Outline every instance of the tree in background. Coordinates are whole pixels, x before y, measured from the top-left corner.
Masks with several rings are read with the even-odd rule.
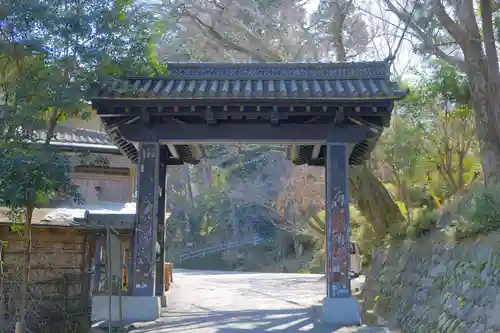
[[[166,61],[255,61],[259,62],[278,61],[322,61],[333,59],[340,61],[357,60],[375,57],[377,48],[374,43],[379,33],[376,25],[366,23],[373,22],[373,17],[362,12],[354,1],[320,1],[320,5],[311,15],[305,10],[301,1],[263,1],[253,0],[223,1],[178,0],[150,6],[161,13],[165,29],[162,42],[159,46],[158,55]],[[390,225],[404,220],[399,207],[383,184],[366,165],[351,169],[350,192],[354,202],[380,234],[385,234]]]
[[[410,87],[411,95],[397,105],[390,128],[383,134],[370,162],[372,166],[399,203],[406,216],[405,225],[399,229],[404,230],[413,223],[425,223],[425,229],[436,223],[437,214],[433,213],[432,221],[428,220],[429,212],[435,210],[466,189],[481,176],[480,156],[476,137],[473,112],[470,106],[470,95],[468,89],[467,78],[453,67],[441,61],[427,62],[427,71],[418,73],[419,79]]]
[[[475,2],[471,0],[456,0],[446,1],[438,0],[422,1],[418,0],[408,1],[403,5],[396,1],[390,0],[384,0],[387,9],[396,15],[403,24],[408,26],[409,38],[414,51],[426,57],[434,57],[440,59],[465,75],[468,83],[469,102],[467,106],[472,108],[476,126],[476,132],[481,150],[482,165],[486,180],[496,176],[500,168],[500,94],[500,74],[497,47],[498,49],[499,12],[500,6],[496,1],[482,0]]]

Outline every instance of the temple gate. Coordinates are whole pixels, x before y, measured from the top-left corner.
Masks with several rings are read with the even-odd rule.
[[[165,174],[168,166],[186,163],[196,164],[204,157],[203,144],[244,142],[261,143],[279,143],[289,145],[288,156],[295,165],[306,164],[326,167],[326,195],[327,284],[323,320],[338,324],[356,324],[360,322],[357,302],[351,295],[348,268],[349,222],[348,167],[363,163],[369,156],[384,128],[389,125],[394,102],[407,95],[390,80],[390,70],[388,62],[366,62],[362,63],[313,63],[219,64],[209,63],[169,64],[167,77],[130,77],[127,82],[116,81],[102,87],[92,102],[102,120],[111,139],[131,161],[138,164],[137,212],[130,277],[131,296],[153,298],[164,293],[163,267],[156,267],[156,242],[160,243],[161,262],[165,262]]]

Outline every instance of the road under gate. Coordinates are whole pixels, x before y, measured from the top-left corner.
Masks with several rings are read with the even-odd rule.
[[[138,333],[170,333],[179,332],[202,333],[263,333],[267,332],[286,333],[296,332],[315,333],[337,332],[342,333],[395,333],[383,327],[359,327],[336,329],[319,323],[320,312],[319,303],[324,296],[325,282],[321,279],[321,275],[256,273],[182,270],[174,270],[174,285],[169,295],[169,305],[156,323],[137,325],[133,332]],[[353,282],[353,288],[359,288],[360,280]]]

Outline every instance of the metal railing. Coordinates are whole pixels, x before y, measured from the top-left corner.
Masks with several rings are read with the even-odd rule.
[[[229,251],[229,250],[252,244],[253,245],[257,245],[261,243],[265,240],[263,237],[258,236],[254,236],[254,237],[247,239],[239,241],[231,241],[217,245],[212,246],[192,251],[185,251],[180,254],[178,258],[178,262],[181,263],[184,261],[196,258],[203,257],[207,255],[225,251]]]
[[[112,310],[113,304],[112,300],[113,296],[113,286],[115,286],[118,292],[118,296],[119,318],[118,316],[119,324],[119,330],[121,333],[123,326],[123,319],[122,296],[123,283],[122,279],[123,275],[123,246],[119,232],[107,224],[106,227],[106,246],[108,250],[106,258],[106,272],[108,295],[108,332],[113,333],[112,320]],[[119,251],[119,258],[114,258],[119,260],[120,271],[117,277],[111,270],[112,264],[112,238],[116,239],[119,246],[118,253]]]
[[[124,291],[124,273],[125,269],[124,260],[124,251],[122,242],[120,232],[106,223],[106,228],[100,240],[99,253],[96,253],[95,269],[93,273],[91,291],[93,295],[104,295],[108,296],[107,307],[107,314],[100,312],[97,320],[93,325],[106,324],[108,333],[116,332],[117,327],[119,332],[123,332],[123,313],[122,298]],[[114,308],[117,308],[117,319],[114,313]]]

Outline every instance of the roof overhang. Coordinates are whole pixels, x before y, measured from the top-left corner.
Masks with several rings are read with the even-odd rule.
[[[112,140],[132,161],[136,162],[138,153],[132,142],[158,142],[169,145],[169,164],[196,163],[203,157],[202,144],[236,142],[271,143],[286,143],[291,145],[289,151],[294,151],[294,163],[320,165],[324,163],[324,145],[325,141],[347,143],[352,147],[350,164],[361,164],[369,155],[385,127],[389,125],[394,102],[404,97],[408,93],[389,80],[389,65],[385,62],[363,63],[307,64],[296,63],[260,64],[170,64],[168,77],[132,78],[125,81],[114,81],[101,88],[92,103]]]
[[[110,228],[120,231],[128,232],[133,230],[135,226],[136,210],[136,202],[123,203],[101,202],[94,202],[78,206],[73,206],[69,205],[56,208],[36,208],[33,214],[32,224],[37,227],[56,228],[72,228],[82,230],[86,230],[101,231]],[[0,225],[11,225],[12,221],[9,215],[10,209],[6,207],[0,207]],[[165,216],[165,220],[169,218],[172,213],[166,212]]]
[[[78,128],[66,125],[59,124],[54,128],[53,137],[50,142],[50,146],[61,151],[68,151],[72,152],[77,151],[97,153],[108,154],[123,154],[120,150],[108,137],[107,133],[83,128]],[[47,134],[45,130],[35,130],[34,133],[36,134],[37,140],[32,142],[34,144],[44,144]]]

